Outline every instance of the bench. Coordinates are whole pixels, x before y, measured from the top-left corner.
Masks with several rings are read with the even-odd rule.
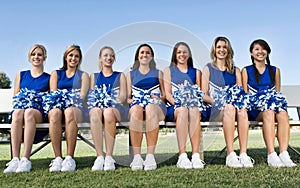
[[[283,86],[283,92],[287,97],[289,106],[288,111],[290,116],[291,113],[292,115],[290,122],[290,126],[300,126],[300,99],[294,94],[300,92],[300,86]],[[9,114],[7,112],[0,111],[0,131],[3,133],[10,134],[10,124],[5,123],[5,115]],[[202,129],[207,128],[222,128],[222,122],[201,122]],[[160,124],[160,128],[176,128],[175,122],[166,122],[162,121]],[[93,143],[87,139],[78,132],[78,138],[86,143],[93,148],[95,148]],[[39,151],[51,142],[49,138],[43,144],[33,151],[32,151],[31,155],[33,155]],[[117,124],[117,129],[129,129],[129,122],[121,122]],[[262,127],[262,122],[253,121],[249,121],[250,128]],[[37,130],[44,130],[49,128],[49,123],[42,123],[37,125]],[[89,123],[78,123],[78,129],[81,130],[86,129],[90,129]],[[202,160],[204,160],[203,147],[204,149],[203,143],[203,139],[201,139],[200,148],[200,156]],[[224,147],[215,157],[211,159],[208,163],[212,163],[216,158],[226,151],[226,147]],[[289,148],[293,151],[300,157],[300,152],[293,147],[289,145]],[[132,152],[131,147],[129,147],[129,152],[130,156],[132,156]],[[201,131],[201,137],[203,137],[203,131]],[[130,138],[129,140],[129,146],[131,145]],[[237,140],[238,136],[233,139]]]

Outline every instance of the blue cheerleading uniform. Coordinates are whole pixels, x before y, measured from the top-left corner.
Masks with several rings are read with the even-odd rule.
[[[203,98],[203,93],[200,89],[196,83],[196,69],[192,67],[188,67],[188,69],[186,73],[180,71],[177,67],[178,66],[170,66],[171,81],[172,89],[172,93],[174,100],[174,106],[169,103],[167,105],[167,110],[166,121],[174,121],[174,113],[175,109],[181,106],[184,106],[189,108],[193,107],[197,107],[200,111],[204,111]]]
[[[87,104],[83,101],[86,101],[86,99],[82,99],[80,95],[81,83],[81,78],[83,74],[83,71],[77,70],[73,76],[69,78],[67,77],[66,72],[65,70],[56,70],[58,79],[57,86],[58,90],[56,91],[51,91],[49,94],[46,98],[46,111],[49,111],[54,108],[58,108],[63,111],[67,108],[70,107],[77,107],[83,112],[85,119],[87,115]]]
[[[274,110],[275,114],[283,110],[287,111],[287,102],[285,97],[281,92],[277,92],[275,88],[276,85],[275,82],[272,82],[270,77],[269,70],[269,66],[266,66],[265,70],[262,74],[258,75],[260,76],[260,82],[258,83],[256,82],[255,75],[255,67],[252,65],[250,65],[245,67],[248,77],[248,91],[249,89],[250,100],[251,104],[249,108],[248,113],[249,120],[255,120],[260,112],[262,112],[266,110]],[[276,68],[275,66],[271,66],[272,70],[273,68],[274,73],[276,73]]]
[[[160,70],[155,69],[151,69],[148,73],[144,74],[143,74],[137,69],[130,71],[130,75],[132,86],[132,97],[133,101],[130,105],[131,108],[134,105],[139,105],[144,108],[149,104],[157,104],[162,110],[164,114],[166,112],[166,108],[164,102],[159,99],[153,98],[150,96],[153,94],[160,98],[159,71]]]
[[[24,109],[32,108],[37,109],[42,115],[44,123],[45,122],[47,122],[47,115],[43,108],[44,107],[44,103],[43,98],[47,93],[49,90],[49,82],[50,76],[49,74],[44,72],[40,76],[35,78],[31,76],[31,72],[32,71],[29,70],[25,71],[21,71],[20,74],[20,91],[17,95],[13,97],[14,103],[13,109]],[[43,140],[43,139],[47,134],[48,136],[48,130],[38,130],[35,135],[34,142],[32,143],[37,143]],[[13,115],[12,114],[14,110],[9,114]]]
[[[208,121],[217,117],[221,110],[223,110],[226,104],[231,104],[235,107],[239,109],[243,108],[247,108],[247,107],[249,103],[249,97],[244,91],[241,86],[237,87],[236,82],[236,69],[234,66],[234,71],[231,73],[227,71],[228,70],[222,71],[220,70],[211,63],[209,63],[206,65],[208,68],[210,73],[209,82],[209,91],[208,95],[214,100],[214,104],[212,106],[208,105],[209,107],[207,111],[204,115],[203,121]]]
[[[13,109],[24,109],[33,108],[39,110],[45,119],[46,115],[43,109],[43,95],[45,95],[49,90],[49,82],[50,76],[49,74],[44,72],[40,76],[35,78],[31,76],[31,72],[32,71],[29,70],[25,71],[21,71],[20,74],[20,91],[17,95],[13,97],[14,103]]]
[[[122,118],[127,117],[127,111],[123,105],[117,99],[118,96],[120,91],[120,80],[121,72],[114,71],[111,75],[106,77],[103,73],[104,72],[94,73],[95,82],[94,87],[94,89],[89,90],[88,99],[88,108],[90,109],[94,107],[97,107],[102,109],[103,110],[110,107],[114,107],[115,108],[119,111]]]

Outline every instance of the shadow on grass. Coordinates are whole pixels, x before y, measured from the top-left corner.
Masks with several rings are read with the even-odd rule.
[[[226,150],[222,155],[219,151],[204,151],[204,159],[206,166],[211,165],[225,165]],[[176,166],[177,161],[178,157],[178,154],[163,153],[155,154],[156,161],[163,161],[158,164],[158,168],[168,166]],[[258,149],[248,149],[248,155],[252,157],[255,161],[255,165],[262,165],[266,164],[267,158],[267,150],[264,148],[260,148]],[[74,156],[77,164],[77,169],[91,168],[96,157],[91,156],[83,157],[78,157]],[[32,159],[32,164],[33,170],[43,170],[48,169],[52,158],[43,158],[41,159]],[[116,165],[117,168],[128,168],[130,163],[128,154],[127,156],[116,156],[114,157],[117,162]],[[300,163],[300,157],[296,153],[291,150],[289,150],[290,155],[292,159],[295,163]],[[0,166],[4,169],[5,164],[9,161],[0,160]],[[207,163],[216,157],[211,164]],[[191,154],[189,151],[188,154],[189,158],[191,158]],[[275,149],[278,154],[279,149],[275,147]],[[123,162],[127,160],[126,164],[125,166]],[[236,153],[239,154],[239,150],[236,150]],[[296,148],[294,149],[300,150],[300,148]],[[142,154],[143,158],[146,156]],[[123,161],[121,163],[118,161]]]

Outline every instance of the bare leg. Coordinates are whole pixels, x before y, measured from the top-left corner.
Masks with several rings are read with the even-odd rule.
[[[74,155],[78,133],[78,129],[77,122],[81,122],[82,120],[82,113],[80,109],[79,108],[71,107],[73,108],[69,108],[65,109],[64,113],[65,115],[65,127],[66,133],[67,151],[67,155],[71,156],[73,159]]]
[[[234,140],[235,122],[235,107],[229,104],[228,103],[225,107],[224,111],[223,122],[223,128],[224,134],[227,150],[227,155],[234,151]]]
[[[243,153],[247,153],[248,136],[249,124],[248,117],[246,109],[239,109],[237,110],[237,114],[238,132],[239,140],[240,150],[240,154]]]
[[[107,156],[112,156],[115,142],[116,131],[116,127],[117,119],[120,119],[120,114],[118,110],[114,108],[106,108],[104,112],[105,137],[106,155]]]
[[[24,152],[23,156],[27,158],[28,159],[30,158],[30,154],[31,152],[34,139],[36,131],[36,123],[39,123],[43,121],[42,115],[38,110],[34,109],[27,109],[25,110],[24,119]]]
[[[201,117],[200,112],[198,109],[199,108],[192,108],[190,109],[189,110],[189,134],[192,147],[192,154],[197,153],[199,153],[200,140],[201,132],[201,128],[200,121]]]
[[[175,110],[176,128],[176,132],[178,145],[179,151],[179,155],[186,152],[186,144],[188,132],[188,109],[185,107],[180,107]]]
[[[133,149],[134,155],[136,154],[140,154],[141,152],[141,146],[143,135],[143,130],[142,132],[143,126],[143,109],[142,107],[138,105],[133,105],[135,106],[132,106],[129,112],[130,116],[130,137]]]
[[[50,111],[48,115],[49,121],[49,130],[51,142],[55,157],[62,157],[61,145],[62,135],[62,112],[60,109],[56,108],[51,110]]]
[[[287,151],[288,146],[289,142],[290,134],[290,127],[289,122],[288,115],[286,111],[282,111],[276,114],[276,118],[278,123],[277,130],[277,137],[279,144],[280,153],[284,152],[282,151]]]
[[[103,126],[102,119],[103,115],[102,114],[102,110],[99,108],[92,108],[89,113],[90,123],[91,132],[93,141],[95,146],[97,156],[103,156]]]
[[[158,105],[152,104],[148,104],[145,110],[146,112],[146,131],[147,149],[147,154],[154,154],[158,138],[159,128],[159,121],[162,120],[163,120],[164,116],[162,111]]]
[[[264,139],[268,152],[268,154],[270,154],[274,152],[275,133],[275,118],[274,111],[270,110],[268,110],[261,113],[260,114],[257,119],[259,120],[262,119],[263,121],[263,135]]]
[[[22,136],[23,128],[23,124],[24,110],[22,109],[15,109],[12,115],[11,131],[11,135],[12,153],[13,157],[20,157],[20,152]]]

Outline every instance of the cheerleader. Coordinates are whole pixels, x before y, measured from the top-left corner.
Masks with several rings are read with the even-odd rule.
[[[50,78],[50,93],[47,97],[46,106],[47,111],[49,111],[48,117],[49,121],[49,129],[50,137],[55,158],[50,165],[50,172],[61,171],[74,171],[76,168],[76,164],[73,158],[75,149],[78,131],[77,123],[82,122],[84,118],[86,104],[85,103],[89,86],[89,77],[87,73],[79,70],[79,68],[82,58],[82,53],[80,47],[75,45],[72,45],[67,47],[63,57],[63,67],[59,70],[53,71]],[[63,161],[62,157],[61,145],[62,135],[62,123],[64,119],[65,133],[67,145],[67,155]]]
[[[156,161],[154,157],[155,149],[157,143],[159,128],[159,122],[165,119],[165,106],[164,101],[165,97],[165,93],[163,85],[163,75],[161,71],[156,68],[156,64],[154,60],[154,52],[150,45],[146,44],[142,44],[137,48],[135,56],[135,61],[131,71],[127,75],[128,104],[130,105],[129,115],[130,129],[130,137],[133,149],[134,157],[132,162],[130,165],[132,170],[154,170],[157,168]],[[144,162],[141,156],[141,146],[143,135],[143,127],[144,121],[145,119],[147,148],[147,154]]]
[[[203,102],[203,93],[200,89],[201,75],[201,71],[193,67],[193,61],[191,51],[188,45],[183,42],[178,42],[173,49],[171,62],[170,66],[165,69],[164,74],[164,82],[166,93],[166,98],[168,102],[166,121],[176,121],[176,130],[179,152],[179,156],[177,166],[179,168],[189,169],[194,168],[199,169],[204,168],[204,163],[200,158],[199,149],[200,143],[201,127],[200,123],[201,117],[201,113],[204,109]],[[186,143],[188,135],[192,146],[192,160],[190,161],[186,152]]]
[[[122,72],[113,71],[112,67],[115,60],[115,54],[114,50],[110,47],[106,47],[101,48],[99,55],[99,62],[100,72],[91,74],[90,78],[91,84],[88,99],[89,116],[92,136],[94,144],[96,149],[97,157],[92,168],[92,171],[105,170],[115,170],[115,161],[112,157],[115,140],[116,132],[116,123],[122,119],[127,116],[123,104],[126,98],[126,81],[125,76]],[[104,135],[106,150],[106,155],[104,160],[103,145],[103,125],[105,130]]]
[[[211,55],[212,62],[207,64],[203,69],[202,84],[202,89],[205,94],[209,96],[209,100],[205,101],[211,105],[206,114],[205,121],[222,121],[223,125],[223,129],[226,145],[227,152],[226,161],[226,166],[235,168],[246,167],[253,167],[254,160],[247,155],[248,132],[249,124],[246,109],[249,103],[249,99],[248,97],[242,88],[241,75],[239,68],[234,66],[233,57],[234,53],[229,40],[224,37],[217,37],[212,44]],[[240,152],[239,158],[234,151],[234,134],[236,117],[237,117]]]
[[[11,161],[7,164],[7,167],[4,171],[4,173],[13,172],[27,172],[31,171],[30,153],[31,153],[33,143],[35,138],[39,133],[36,133],[36,124],[42,122],[46,120],[46,115],[43,109],[43,97],[49,89],[49,81],[50,75],[44,72],[44,62],[47,56],[45,47],[38,44],[34,44],[30,49],[28,55],[28,59],[32,66],[31,70],[22,71],[17,74],[15,79],[14,86],[14,93],[13,102],[14,102],[12,114],[11,133],[11,137],[12,153],[13,157]],[[24,147],[23,156],[21,160],[19,160],[20,150],[22,138],[23,126],[24,124],[24,133],[23,137],[24,141]]]
[[[242,73],[243,87],[246,92],[250,94],[251,105],[248,112],[249,120],[263,121],[263,134],[265,143],[268,151],[267,160],[268,165],[274,167],[293,167],[297,165],[291,160],[288,152],[287,151],[290,135],[290,128],[287,110],[287,103],[285,98],[280,91],[281,84],[280,75],[280,69],[270,64],[269,56],[271,49],[267,42],[261,39],[251,42],[250,49],[252,64],[243,68]],[[280,154],[278,156],[274,149],[275,135],[275,121],[277,121],[277,137],[279,145]]]

